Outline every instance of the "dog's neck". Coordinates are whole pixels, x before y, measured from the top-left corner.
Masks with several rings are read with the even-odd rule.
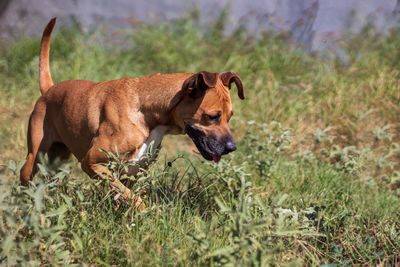
[[[176,82],[176,73],[174,77],[168,74],[149,76],[153,78],[149,82],[138,84],[138,89],[137,94],[140,107],[140,112],[144,115],[144,119],[147,125],[152,129],[159,125],[164,125],[169,127],[165,134],[183,134],[185,130],[180,128],[171,116],[171,112],[179,103],[185,94],[182,90],[182,85],[185,79],[187,79],[192,74],[181,74],[182,77],[180,81]],[[150,96],[157,96],[155,98]]]

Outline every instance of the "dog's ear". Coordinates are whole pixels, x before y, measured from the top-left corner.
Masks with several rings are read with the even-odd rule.
[[[239,76],[232,72],[224,72],[220,74],[219,75],[219,76],[223,84],[231,89],[231,85],[233,81],[235,83],[238,90],[238,95],[240,99],[245,99],[244,92],[244,90],[242,82]]]
[[[210,73],[205,71],[201,71],[201,72],[195,74],[185,80],[182,86],[183,91],[187,91],[189,95],[193,98],[197,98],[203,96],[207,89],[210,88],[215,87],[217,81],[218,75],[217,73]]]

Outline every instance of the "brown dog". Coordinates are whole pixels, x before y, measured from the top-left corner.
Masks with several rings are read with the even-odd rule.
[[[240,78],[232,72],[216,73],[200,72],[196,74],[177,73],[173,74],[159,74],[137,78],[126,78],[98,83],[84,80],[70,80],[53,85],[49,65],[49,50],[51,33],[56,21],[54,17],[43,31],[40,54],[40,88],[42,95],[37,101],[30,117],[28,129],[28,154],[20,175],[21,183],[26,186],[37,170],[38,153],[47,153],[50,163],[57,159],[68,159],[71,153],[80,161],[82,169],[90,176],[109,180],[111,186],[120,191],[125,200],[133,201],[137,208],[142,202],[140,197],[136,196],[117,179],[112,178],[111,172],[105,167],[98,164],[107,162],[108,158],[102,150],[114,152],[116,147],[121,154],[127,153],[128,160],[138,162],[145,153],[154,151],[160,144],[164,134],[182,134],[187,133],[194,142],[203,157],[207,160],[219,161],[221,156],[235,150],[235,143],[228,125],[229,120],[233,113],[229,89],[232,82],[237,85],[239,98],[244,99],[243,87]],[[130,168],[128,175],[135,175],[138,168]]]

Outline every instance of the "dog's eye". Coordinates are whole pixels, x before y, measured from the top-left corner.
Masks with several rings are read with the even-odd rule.
[[[218,113],[214,115],[206,114],[205,114],[208,119],[212,121],[218,122],[221,116],[221,112],[219,111]]]

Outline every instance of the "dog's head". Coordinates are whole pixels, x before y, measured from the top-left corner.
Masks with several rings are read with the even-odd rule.
[[[182,87],[183,98],[177,106],[174,113],[175,120],[185,131],[193,141],[201,154],[207,160],[213,160],[216,162],[220,161],[221,156],[236,150],[235,142],[230,129],[228,123],[233,113],[232,105],[229,91],[232,83],[235,83],[238,90],[238,96],[244,100],[244,92],[242,83],[238,75],[231,72],[225,72],[220,74],[203,71],[193,75],[185,80]]]

